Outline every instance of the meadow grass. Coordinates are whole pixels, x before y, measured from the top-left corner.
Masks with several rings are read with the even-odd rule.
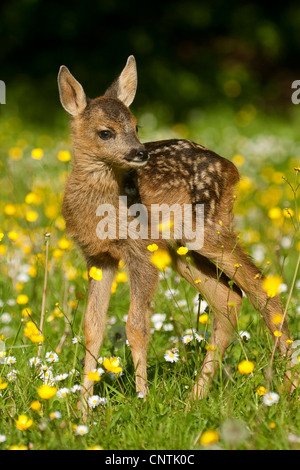
[[[168,268],[160,274],[161,282],[151,305],[151,337],[148,357],[149,395],[145,401],[136,395],[134,383],[134,370],[129,347],[126,343],[125,326],[129,303],[129,289],[126,268],[121,264],[114,283],[105,338],[100,354],[101,379],[95,383],[96,406],[90,406],[87,423],[83,423],[81,413],[77,407],[80,395],[76,387],[82,382],[84,352],[83,319],[87,298],[87,275],[85,265],[79,251],[65,233],[65,227],[60,211],[64,182],[70,169],[71,150],[67,127],[56,127],[53,131],[27,127],[18,116],[8,115],[2,117],[0,182],[1,186],[0,301],[0,449],[85,449],[102,448],[106,450],[194,450],[208,448],[255,450],[300,449],[299,417],[299,389],[289,396],[283,382],[287,361],[276,354],[272,357],[274,342],[262,319],[245,297],[235,333],[206,400],[190,401],[190,393],[209,344],[209,334],[212,323],[211,313],[196,291]],[[159,123],[151,111],[140,115],[141,141],[177,137],[189,138],[205,145],[235,162],[243,176],[236,192],[236,223],[242,242],[266,275],[278,275],[280,280],[279,292],[287,312],[292,340],[299,339],[300,285],[297,264],[300,251],[298,195],[299,163],[298,116],[266,118],[249,105],[237,113],[227,109],[192,113],[187,123],[169,127]],[[43,382],[55,387],[59,392],[50,399],[40,398],[38,391]],[[118,358],[122,373],[109,372],[104,365],[104,358]],[[245,358],[255,366],[250,374],[239,373],[238,366]],[[43,341],[35,342],[34,335],[28,333],[28,322],[43,337]],[[178,361],[168,362],[164,354],[173,348],[178,357]],[[264,399],[266,391],[276,393],[276,399],[266,405]],[[187,337],[191,328],[201,334],[200,342],[192,335]],[[271,383],[266,379],[271,361],[272,365]],[[48,262],[46,290],[44,293],[46,259]],[[296,359],[299,347],[295,341],[293,345]],[[32,358],[38,358],[37,365],[31,364]]]

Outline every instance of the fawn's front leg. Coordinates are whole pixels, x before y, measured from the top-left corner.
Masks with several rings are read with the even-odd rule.
[[[144,256],[143,258],[136,257],[126,262],[129,270],[130,282],[130,305],[128,317],[126,325],[126,331],[127,337],[131,350],[135,369],[136,391],[141,392],[144,396],[148,393],[147,374],[147,349],[150,335],[149,320],[149,305],[158,283],[158,274],[157,270],[150,262],[148,258]]]
[[[99,351],[103,340],[106,316],[107,311],[111,294],[111,287],[116,268],[116,262],[112,259],[111,262],[106,262],[105,264],[88,262],[88,270],[93,265],[102,270],[102,280],[96,280],[89,276],[89,285],[88,302],[84,320],[84,331],[86,347],[86,352],[84,369],[83,388],[83,407],[84,417],[86,417],[86,401],[88,397],[93,394],[93,382],[88,377],[88,373],[92,370],[96,368]]]

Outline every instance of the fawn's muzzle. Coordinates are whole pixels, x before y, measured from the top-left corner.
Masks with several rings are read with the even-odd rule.
[[[149,155],[147,151],[145,150],[137,150],[135,149],[125,156],[125,158],[126,160],[131,163],[142,164],[147,162],[149,158]]]

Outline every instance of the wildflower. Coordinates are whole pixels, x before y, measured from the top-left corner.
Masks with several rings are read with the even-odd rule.
[[[172,362],[170,363],[177,362],[179,359],[179,355],[176,348],[171,349],[173,350],[167,350],[164,355],[164,359],[168,362]]]
[[[68,162],[71,158],[71,155],[69,151],[64,151],[64,150],[59,152],[57,157],[60,161],[64,162]]]
[[[117,283],[119,283],[126,282],[127,280],[127,274],[124,272],[121,272],[117,273],[117,274],[115,279]]]
[[[177,250],[177,254],[181,255],[185,255],[188,251],[188,248],[187,248],[183,246],[179,247]]]
[[[107,403],[107,399],[105,398],[103,398],[97,395],[92,395],[94,396],[89,397],[88,402],[88,404],[90,408],[94,408],[99,405],[101,404],[105,404]]]
[[[6,436],[2,434],[0,434],[0,443],[2,443],[6,441]]]
[[[282,336],[282,332],[277,330],[276,329],[273,333],[275,337],[279,337]]]
[[[268,392],[263,395],[263,403],[267,406],[272,406],[273,404],[278,402],[280,398],[278,394],[274,392]]]
[[[288,218],[292,218],[294,214],[294,211],[290,208],[285,208],[283,211],[283,213],[284,217]]]
[[[103,366],[105,367],[106,371],[111,372],[115,374],[121,373],[123,369],[120,365],[119,360],[117,357],[113,357],[111,358],[105,358],[103,362]]]
[[[31,368],[34,364],[34,366],[39,366],[37,365],[41,364],[41,360],[37,357],[32,357],[29,361],[30,366]]]
[[[277,325],[281,323],[283,319],[283,315],[281,314],[275,314],[272,318],[272,323],[275,325]]]
[[[200,444],[203,446],[208,446],[216,443],[219,439],[219,433],[215,430],[207,430],[201,435],[200,440]]]
[[[54,352],[51,351],[51,352],[46,353],[45,358],[48,363],[55,363],[59,361],[58,355]]]
[[[50,413],[49,416],[49,417],[51,420],[55,419],[59,419],[63,416],[62,415],[59,411],[54,411]]]
[[[17,370],[13,369],[10,371],[11,372],[7,374],[7,380],[10,381],[14,381],[16,378],[19,372]]]
[[[165,314],[158,313],[151,316],[151,321],[153,322],[155,330],[160,330],[163,325],[163,321],[164,322],[166,318],[166,314]]]
[[[15,205],[13,204],[6,204],[4,208],[4,213],[7,215],[13,215],[15,214],[17,210]]]
[[[5,324],[9,324],[11,322],[12,318],[10,314],[6,312],[2,314],[0,318],[1,322]]]
[[[68,373],[62,373],[64,374],[60,374],[55,377],[54,376],[54,381],[61,381],[65,380],[68,376]]]
[[[6,388],[8,384],[7,383],[2,381],[1,376],[0,378],[0,391],[5,389]]]
[[[13,241],[17,241],[19,237],[19,234],[15,231],[9,231],[7,235],[10,240]]]
[[[250,334],[246,331],[239,331],[239,333],[238,333],[241,339],[245,342],[247,342],[250,338]]]
[[[81,385],[77,384],[76,384],[71,388],[71,392],[73,393],[80,392],[83,388]]]
[[[58,245],[61,250],[66,250],[71,248],[72,246],[72,242],[66,238],[62,238],[58,241]]]
[[[33,159],[40,160],[43,156],[43,150],[40,148],[36,148],[32,150],[31,155]]]
[[[166,250],[160,249],[159,249],[153,253],[151,257],[151,261],[156,267],[162,271],[165,271],[167,267],[171,262],[171,258],[169,254]]]
[[[14,356],[10,356],[5,359],[5,364],[9,364],[10,365],[16,363],[16,358]]]
[[[34,222],[36,221],[38,217],[38,213],[37,212],[33,210],[29,210],[28,212],[27,210],[25,217],[28,222]]]
[[[40,334],[40,333],[34,322],[30,321],[28,321],[24,330],[24,335],[29,338],[32,342],[37,343],[41,342],[44,340],[44,336]]]
[[[67,387],[62,387],[64,388],[59,389],[56,394],[57,397],[60,398],[64,398],[68,395],[70,391]]]
[[[104,448],[99,445],[95,445],[91,447],[89,447],[86,449],[90,451],[97,450],[95,451],[100,450],[104,450],[102,449]]]
[[[49,385],[48,385],[45,384],[38,388],[37,392],[40,397],[41,398],[47,400],[48,400],[55,396],[57,392],[57,388]]]
[[[30,406],[32,410],[37,411],[39,411],[41,409],[42,405],[38,400],[36,400],[32,402]]]
[[[206,324],[208,321],[208,315],[204,313],[200,315],[199,318],[199,323],[204,324]]]
[[[262,396],[266,394],[267,393],[267,389],[263,386],[259,386],[256,391],[259,396]]]
[[[268,213],[269,218],[273,220],[280,219],[281,217],[281,209],[278,207],[273,207],[275,208],[271,208]]]
[[[270,429],[275,429],[276,427],[276,423],[274,422],[270,422],[269,425]]]
[[[181,341],[184,343],[182,344],[187,344],[191,342],[193,339],[193,335],[189,334],[184,335],[181,339]]]
[[[147,248],[150,252],[154,252],[154,251],[158,250],[158,248],[157,244],[154,243],[149,245],[148,244]]]
[[[238,371],[242,374],[247,375],[251,373],[254,369],[255,366],[254,366],[253,362],[246,360],[244,360],[238,364]]]
[[[21,431],[25,431],[31,427],[33,423],[33,420],[29,418],[25,415],[21,415],[18,418],[17,422],[16,420],[16,427]]]
[[[99,281],[100,280],[102,279],[102,270],[97,268],[94,266],[90,268],[89,272],[89,276],[95,280]]]
[[[88,427],[85,425],[77,425],[75,429],[75,435],[84,435],[88,433]]]
[[[100,374],[98,370],[96,369],[93,370],[88,372],[88,379],[92,381],[97,382],[101,380]]]
[[[19,305],[23,305],[27,303],[28,303],[29,299],[29,297],[28,296],[24,294],[21,294],[17,296],[17,302]]]
[[[280,276],[276,275],[272,276],[270,276],[263,280],[263,287],[267,293],[267,296],[271,298],[276,296],[278,292],[279,287],[282,282],[282,280]]]

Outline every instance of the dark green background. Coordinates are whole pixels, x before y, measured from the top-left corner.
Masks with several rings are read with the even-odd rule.
[[[223,103],[238,108],[246,102],[268,111],[289,108],[291,103],[291,82],[300,78],[300,6],[299,2],[255,3],[239,1],[200,1],[192,0],[167,2],[154,0],[150,2],[110,0],[102,1],[82,1],[2,0],[0,8],[0,79],[5,81],[7,89],[7,113],[11,105],[23,117],[33,121],[50,122],[60,108],[58,97],[56,79],[59,66],[65,63],[82,84],[90,97],[99,96],[120,71],[131,53],[137,58],[139,77],[139,87],[134,107],[140,109],[156,107],[168,122],[184,119],[188,111]],[[230,79],[238,80],[242,91],[237,98],[229,98],[224,92],[224,83]]]

